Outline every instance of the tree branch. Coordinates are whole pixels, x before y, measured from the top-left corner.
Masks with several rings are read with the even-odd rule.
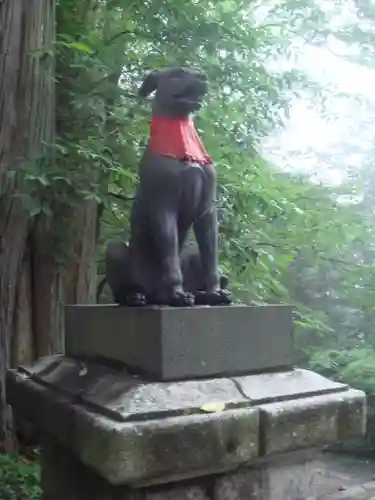
[[[360,264],[333,257],[325,257],[321,254],[326,253],[321,250],[315,250],[318,257],[322,260],[337,264],[356,267],[359,268],[363,268],[363,264]],[[280,248],[286,250],[296,251],[300,251],[300,248],[296,246],[281,245],[276,243],[262,241],[255,244],[261,247],[264,246],[268,246],[276,248]]]
[[[153,42],[155,42],[155,38],[154,36],[149,34],[132,31],[126,30],[124,30],[117,33],[103,42],[103,46],[107,46],[115,40],[125,35],[133,35],[137,37],[143,38]]]

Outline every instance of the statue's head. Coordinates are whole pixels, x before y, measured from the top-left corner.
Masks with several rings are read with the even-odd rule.
[[[197,71],[184,68],[173,68],[154,71],[147,75],[140,89],[139,93],[142,97],[146,97],[155,91],[154,104],[154,112],[162,115],[174,117],[185,116],[200,109],[204,97],[208,89],[208,84],[206,75]]]

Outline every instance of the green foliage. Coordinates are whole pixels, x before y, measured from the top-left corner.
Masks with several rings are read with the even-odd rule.
[[[114,235],[128,239],[130,202],[120,200],[116,195],[131,197],[135,192],[137,164],[148,134],[149,100],[138,98],[137,91],[144,75],[150,70],[178,64],[199,68],[207,73],[210,83],[210,93],[196,123],[205,144],[214,159],[219,179],[218,205],[219,213],[221,266],[228,273],[234,293],[245,302],[286,302],[296,304],[295,335],[301,364],[373,393],[375,380],[371,362],[375,345],[373,304],[375,300],[374,233],[373,210],[375,196],[366,197],[366,203],[343,203],[344,198],[360,193],[362,188],[354,182],[336,189],[312,183],[309,179],[279,171],[265,159],[260,146],[261,139],[281,124],[289,110],[290,97],[302,89],[314,98],[313,106],[322,103],[323,89],[295,71],[284,70],[292,55],[292,46],[297,38],[321,46],[329,35],[361,46],[362,63],[370,65],[374,45],[372,23],[360,24],[355,13],[341,21],[342,2],[260,2],[189,0],[129,2],[121,0],[93,1],[60,0],[58,4],[56,53],[57,105],[57,145],[48,158],[36,159],[23,166],[23,196],[28,196],[31,216],[49,215],[58,211],[62,216],[58,230],[66,238],[74,208],[87,199],[102,206],[98,259],[101,266],[104,246]],[[368,175],[371,169],[369,164],[357,184],[375,185]],[[370,22],[373,15],[368,2],[359,2],[359,7]],[[333,17],[336,23],[334,29],[329,24]]]
[[[41,497],[41,490],[39,485],[40,475],[39,465],[30,462],[22,457],[13,457],[6,454],[0,454],[0,500],[39,500]]]
[[[367,283],[374,274],[370,267],[360,271],[358,263],[347,257],[351,242],[366,238],[367,227],[363,225],[358,208],[338,203],[338,193],[304,179],[278,172],[260,155],[259,140],[282,123],[292,93],[305,86],[303,75],[288,71],[272,71],[269,63],[276,55],[288,58],[290,43],[284,29],[274,29],[288,22],[291,29],[319,33],[332,14],[314,4],[297,6],[291,2],[275,4],[262,17],[259,6],[223,0],[215,3],[180,0],[173,3],[111,1],[98,4],[88,0],[82,10],[69,0],[61,0],[58,7],[57,70],[58,89],[57,102],[58,144],[55,167],[28,177],[29,182],[37,184],[36,192],[41,200],[33,209],[35,213],[57,203],[70,206],[84,199],[92,199],[104,205],[99,256],[107,239],[117,234],[127,239],[130,203],[120,201],[108,193],[132,196],[135,187],[137,163],[148,133],[149,101],[137,98],[137,89],[147,71],[175,64],[183,64],[203,69],[212,84],[207,102],[196,121],[206,146],[214,158],[219,177],[219,208],[222,268],[229,273],[234,291],[244,300],[294,302],[298,308],[296,323],[304,346],[306,332],[320,342],[322,332],[333,342],[330,314],[322,306],[324,292],[316,282],[331,273],[348,283],[343,300],[361,301],[362,294],[349,292],[360,273]],[[314,282],[314,293],[306,290]]]

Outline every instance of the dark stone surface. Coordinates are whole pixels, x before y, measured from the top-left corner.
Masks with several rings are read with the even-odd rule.
[[[280,368],[289,368],[293,365],[294,357],[292,333],[292,308],[288,306],[269,305],[263,306],[199,307],[193,309],[179,308],[127,308],[114,305],[86,306],[66,306],[65,319],[66,354],[70,356],[95,357],[102,357],[122,362],[136,373],[143,373],[160,380],[173,380],[229,374],[233,375]]]
[[[296,369],[286,372],[262,374],[232,378],[205,379],[173,382],[150,382],[123,372],[92,362],[83,363],[78,360],[61,356],[55,356],[39,360],[31,367],[22,367],[25,375],[44,385],[60,392],[90,408],[117,421],[141,421],[147,419],[201,413],[204,404],[224,404],[227,409],[299,399],[324,394],[347,391],[347,385],[333,382],[309,370]],[[347,409],[342,425],[352,426],[347,415],[358,414]],[[350,404],[362,404],[356,398]]]
[[[84,404],[79,393],[73,395],[41,383],[32,376],[25,375],[14,376],[14,372],[9,372],[8,385],[10,402],[18,411],[31,421],[35,423],[43,435],[48,435],[67,448],[86,465],[91,467],[111,483],[117,485],[122,484],[159,483],[229,470],[233,470],[257,457],[259,440],[258,417],[259,413],[257,408],[248,408],[230,409],[218,413],[202,411],[194,414],[167,415],[153,416],[142,421],[130,421],[120,422],[114,419],[102,409],[100,413]]]
[[[293,452],[272,457],[253,466],[243,468],[235,472],[226,474],[215,479],[213,500],[319,500],[316,495],[319,472],[317,468],[319,454],[314,450],[305,450],[301,452]]]
[[[44,492],[43,500],[317,500],[316,494],[320,469],[318,460],[319,456],[315,453],[294,453],[283,455],[277,460],[272,460],[253,466],[245,467],[232,473],[208,476],[191,480],[138,489],[133,489],[126,486],[113,486],[100,477],[91,469],[85,466],[66,450],[51,441],[45,441],[42,448],[42,485]],[[371,497],[358,497],[352,496],[347,498],[358,500]],[[317,497],[322,500],[332,497],[324,495]],[[375,490],[368,488],[368,492]],[[332,498],[345,498],[333,496]]]
[[[120,500],[121,498],[117,493],[115,487],[111,485],[104,479],[98,475],[91,469],[83,465],[71,452],[48,439],[44,439],[42,444],[41,461],[41,484],[43,491],[43,495],[42,500]],[[127,500],[135,500],[135,496],[131,496],[131,490],[127,488],[123,492],[122,498]]]
[[[40,360],[30,368],[22,368],[25,376],[68,396],[74,401],[78,401],[90,408],[117,421],[141,421],[147,419],[198,413],[202,413],[201,406],[208,403],[223,403],[228,408],[249,406],[249,399],[243,397],[232,380],[226,378],[172,382],[148,382],[134,376],[111,369],[96,363],[88,362],[84,364],[77,360],[60,356],[56,356]]]

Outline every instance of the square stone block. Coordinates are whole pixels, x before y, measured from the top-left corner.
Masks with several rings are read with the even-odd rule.
[[[179,308],[161,307],[131,308],[114,305],[76,305],[65,307],[65,337],[66,355],[87,358],[105,358],[121,362],[133,372],[161,380],[174,380],[222,375],[232,375],[280,369],[289,369],[293,366],[294,354],[292,332],[292,308],[284,305],[209,307]]]
[[[365,394],[361,391],[350,389],[339,392],[335,392],[292,400],[261,405],[261,421],[260,446],[262,455],[269,455],[287,452],[294,450],[311,448],[365,434],[366,414],[366,404]]]

